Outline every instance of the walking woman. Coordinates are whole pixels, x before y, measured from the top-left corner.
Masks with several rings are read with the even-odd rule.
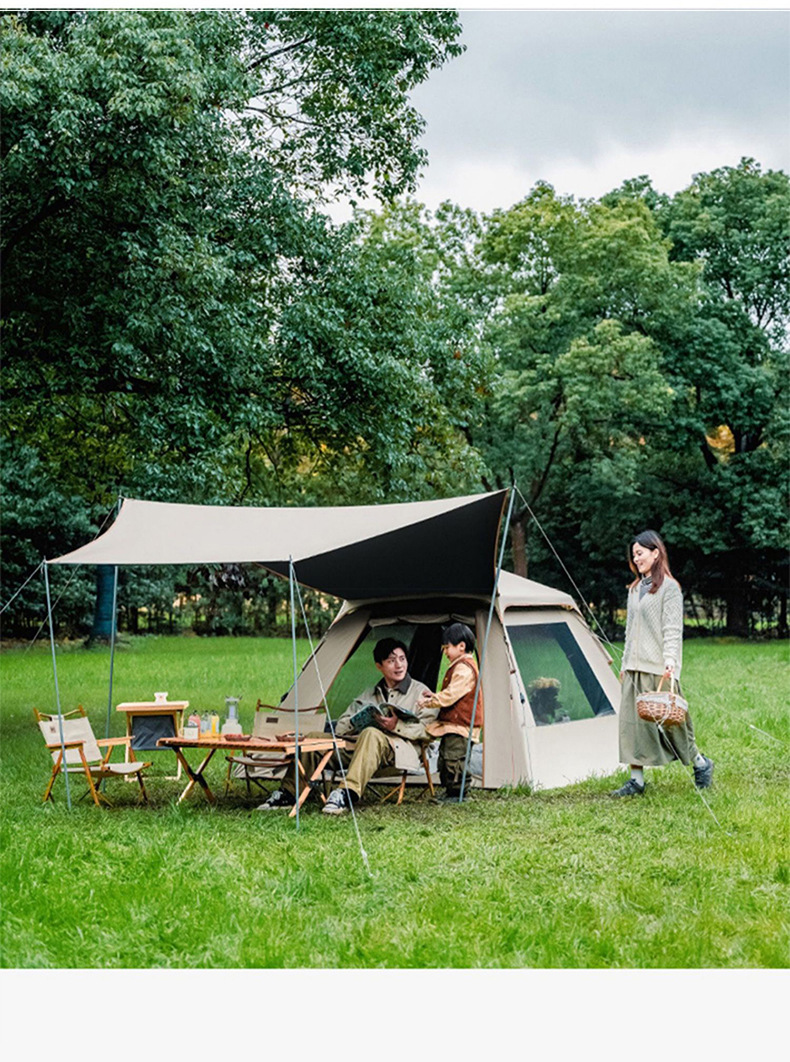
[[[641,693],[656,691],[662,676],[666,682],[679,680],[682,663],[683,601],[680,585],[671,575],[665,544],[656,532],[647,529],[632,540],[627,561],[635,578],[629,587],[625,642],[621,674],[622,687],[619,720],[619,756],[621,762],[630,764],[631,774],[629,780],[611,795],[618,798],[638,796],[645,793],[644,766],[661,766],[678,758],[684,765],[693,764],[695,785],[699,788],[708,788],[712,783],[713,761],[698,751],[690,716],[680,725],[663,728],[642,719],[637,715],[636,700]]]

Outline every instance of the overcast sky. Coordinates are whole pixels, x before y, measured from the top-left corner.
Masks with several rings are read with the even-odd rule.
[[[647,173],[660,191],[671,193],[688,185],[694,173],[737,163],[742,155],[754,156],[765,168],[790,169],[790,11],[667,11],[614,10],[600,11],[461,10],[465,54],[447,64],[414,92],[412,101],[429,123],[423,141],[431,160],[416,196],[432,209],[445,198],[480,211],[513,205],[540,179],[575,197],[600,196],[629,177]]]

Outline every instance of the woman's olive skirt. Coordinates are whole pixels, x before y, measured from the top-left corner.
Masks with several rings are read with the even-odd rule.
[[[637,766],[655,766],[664,765],[678,758],[683,764],[689,764],[697,754],[692,721],[688,714],[684,725],[659,728],[657,724],[643,720],[637,714],[636,705],[637,695],[657,690],[660,680],[660,675],[641,672],[626,671],[623,676],[619,717],[619,758],[621,763]]]

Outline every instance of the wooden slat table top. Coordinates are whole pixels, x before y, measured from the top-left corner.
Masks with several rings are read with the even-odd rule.
[[[296,746],[295,739],[279,740],[251,737],[247,740],[239,740],[236,735],[214,736],[206,738],[163,737],[158,740],[157,747],[169,747],[215,749],[230,749],[235,750],[293,752]],[[299,751],[320,751],[334,747],[335,741],[340,749],[345,748],[346,744],[342,739],[333,739],[330,734],[324,739],[299,739]]]
[[[116,707],[116,711],[137,714],[161,714],[176,710],[179,711],[188,707],[190,702],[187,700],[182,701],[152,702],[127,702],[119,703]]]

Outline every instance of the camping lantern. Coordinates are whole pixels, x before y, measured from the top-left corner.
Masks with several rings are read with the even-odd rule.
[[[225,700],[227,714],[227,718],[222,727],[222,735],[234,735],[242,733],[242,728],[238,718],[238,704],[241,698],[228,696]]]

